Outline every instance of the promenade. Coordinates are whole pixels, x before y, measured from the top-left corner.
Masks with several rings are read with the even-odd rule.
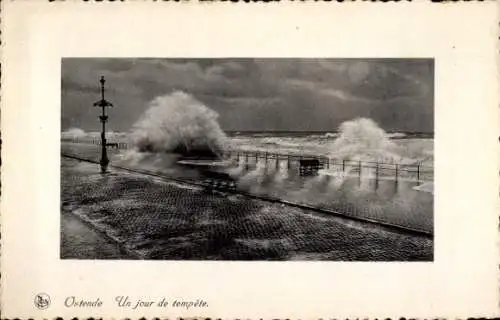
[[[130,258],[127,254],[121,251],[118,243],[108,238],[103,234],[95,230],[92,226],[87,224],[73,214],[68,212],[63,211],[61,215],[61,257],[68,259],[119,259]]]
[[[186,260],[320,260],[365,261],[390,261],[401,260],[428,261],[433,259],[433,242],[429,238],[389,231],[363,223],[336,217],[321,217],[310,211],[219,192],[209,191],[205,189],[166,181],[159,178],[112,169],[110,174],[100,175],[98,165],[65,158],[61,158],[61,259],[145,259]]]

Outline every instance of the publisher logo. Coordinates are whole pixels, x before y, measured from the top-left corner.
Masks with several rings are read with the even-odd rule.
[[[43,309],[47,309],[50,305],[50,296],[44,293],[40,293],[35,296],[34,303],[37,308],[43,310]]]

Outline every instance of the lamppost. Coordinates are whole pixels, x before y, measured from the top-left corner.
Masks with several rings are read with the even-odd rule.
[[[101,88],[101,99],[94,103],[94,107],[102,107],[102,113],[99,117],[102,124],[101,141],[101,160],[100,158],[101,173],[106,173],[108,164],[109,164],[109,160],[107,156],[107,144],[105,134],[105,125],[108,119],[105,110],[106,107],[113,107],[112,103],[104,99],[104,85],[106,81],[102,75],[100,80]]]

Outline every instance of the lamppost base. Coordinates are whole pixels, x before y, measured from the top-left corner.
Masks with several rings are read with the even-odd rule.
[[[105,159],[106,160],[101,160],[100,164],[101,170],[101,174],[103,174],[108,173],[107,168],[108,168],[109,160]]]

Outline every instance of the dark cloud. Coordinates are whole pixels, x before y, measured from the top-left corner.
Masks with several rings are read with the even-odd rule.
[[[99,78],[104,75],[107,80],[107,96],[116,106],[110,113],[110,128],[114,130],[128,130],[146,109],[148,102],[157,96],[180,90],[191,94],[220,114],[220,125],[227,130],[336,130],[341,122],[359,116],[370,116],[388,130],[423,131],[433,131],[433,61],[429,59],[121,59],[66,58],[62,63],[62,128],[79,127],[86,130],[95,130],[99,128],[98,111],[91,106],[99,97]]]

